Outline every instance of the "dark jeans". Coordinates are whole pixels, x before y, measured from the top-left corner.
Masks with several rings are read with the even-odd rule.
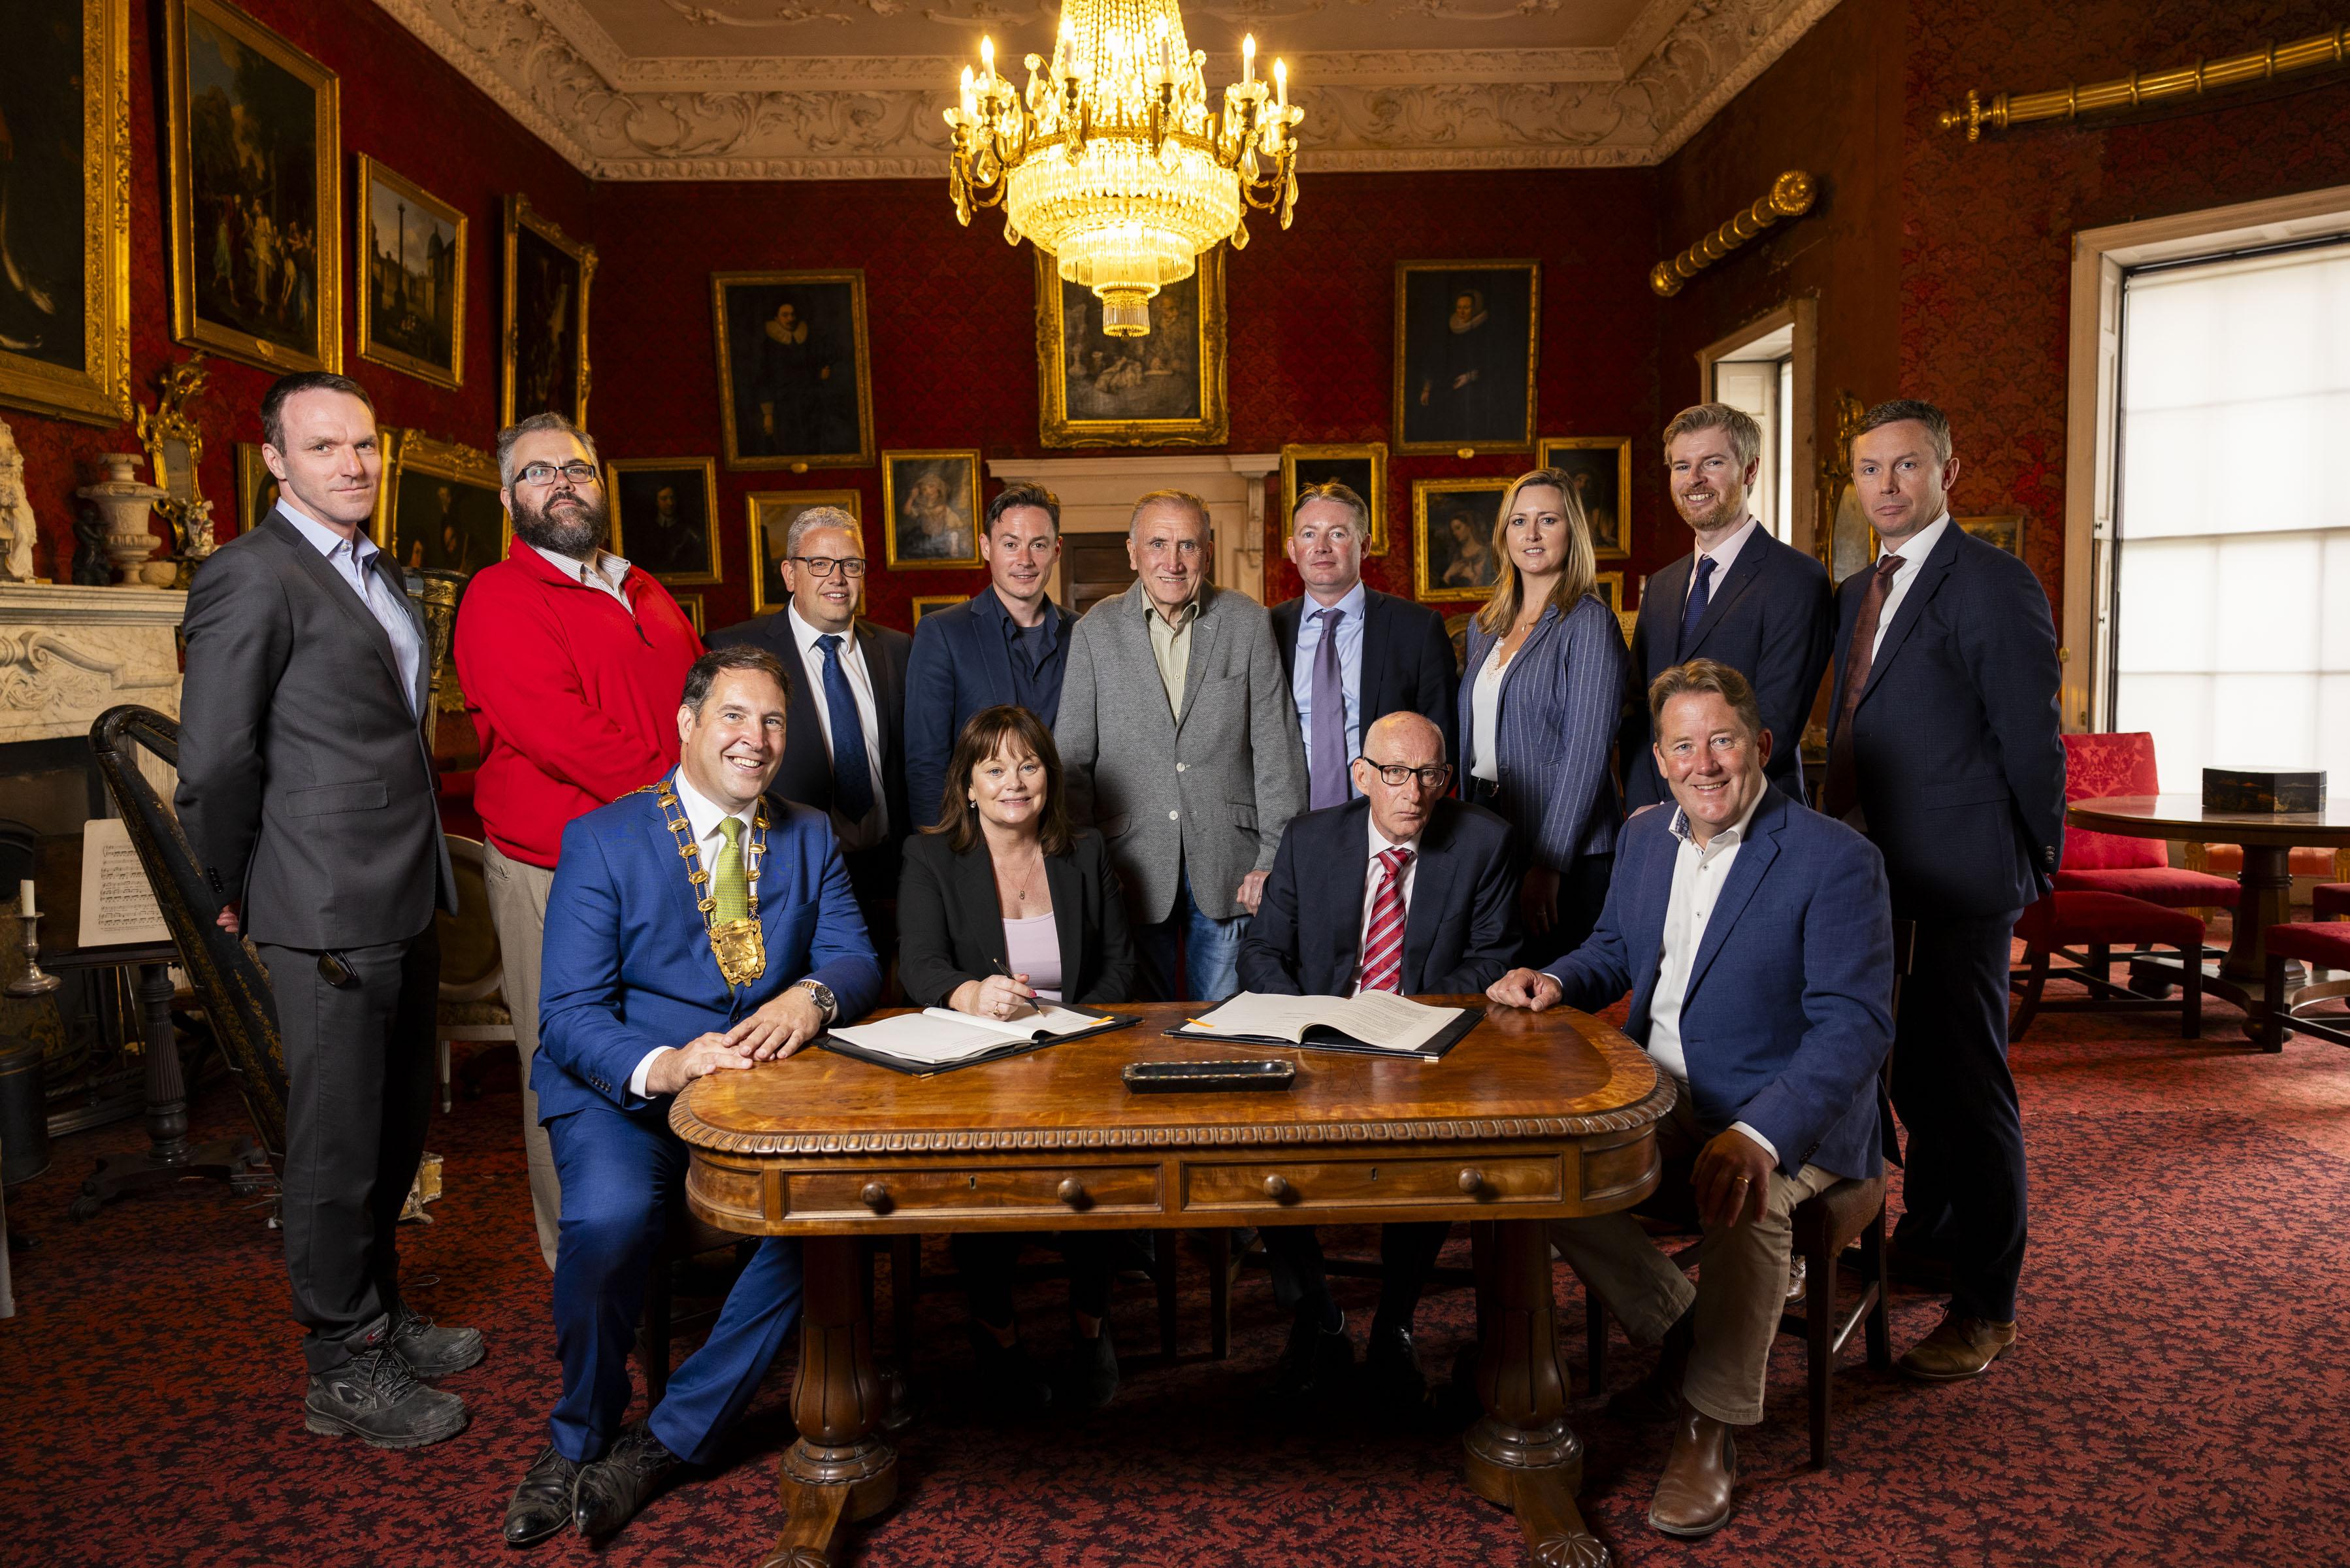
[[[1613,869],[1614,855],[1610,854],[1578,856],[1560,876],[1555,922],[1546,933],[1524,933],[1516,961],[1522,967],[1541,968],[1579,947],[1595,928],[1604,906]]]
[[[1046,1233],[953,1233],[949,1247],[962,1278],[970,1311],[982,1323],[999,1329],[1014,1325],[1014,1272],[1019,1252],[1030,1243],[1055,1249],[1067,1265],[1072,1311],[1097,1320],[1107,1316],[1113,1254],[1123,1233],[1113,1231],[1066,1231]]]
[[[2018,911],[1996,916],[1918,920],[1913,970],[1904,983],[1892,1060],[1891,1097],[1908,1137],[1904,1189],[1906,1210],[1896,1230],[1897,1246],[1950,1261],[1954,1282],[1953,1308],[1963,1314],[2012,1321],[2028,1226],[2025,1158],[2017,1096],[2007,1061],[2011,938]]]
[[[1451,1226],[1446,1221],[1386,1223],[1381,1229],[1382,1284],[1376,1321],[1409,1329],[1419,1300]],[[1266,1226],[1261,1232],[1266,1249],[1277,1304],[1304,1315],[1310,1314],[1318,1321],[1327,1321],[1333,1307],[1324,1267],[1324,1256],[1315,1229],[1310,1226]]]
[[[287,1077],[286,1149],[279,1208],[295,1315],[307,1330],[303,1353],[312,1373],[326,1372],[348,1358],[345,1341],[390,1310],[399,1298],[396,1223],[420,1163],[434,1088],[434,1034],[440,960],[437,930],[431,925],[411,940],[340,950],[332,956],[348,971],[348,983],[338,986],[320,972],[320,951],[255,944],[267,971]]]
[[[1139,964],[1139,979],[1149,1000],[1220,1003],[1238,992],[1237,953],[1249,917],[1242,913],[1222,920],[1206,916],[1193,900],[1186,868],[1180,869],[1173,909],[1163,921],[1135,924],[1131,935]]]

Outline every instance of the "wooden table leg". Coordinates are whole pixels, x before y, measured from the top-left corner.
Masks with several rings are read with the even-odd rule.
[[[857,1240],[847,1237],[816,1237],[802,1243],[805,1275],[801,1356],[793,1388],[793,1411],[800,1436],[780,1464],[779,1487],[786,1515],[785,1527],[761,1561],[760,1568],[834,1568],[841,1526],[879,1513],[897,1497],[897,1454],[879,1432],[888,1394],[871,1358],[871,1327],[860,1285]]]
[[[2241,895],[2229,949],[2220,967],[2220,976],[2257,994],[2263,983],[2266,956],[2265,929],[2291,919],[2290,848],[2281,846],[2245,845],[2240,876]]]
[[[1610,1561],[1607,1550],[1586,1528],[1575,1500],[1582,1477],[1582,1445],[1564,1417],[1569,1378],[1556,1340],[1549,1250],[1542,1221],[1505,1220],[1472,1224],[1481,1339],[1477,1383],[1485,1413],[1465,1436],[1467,1483],[1481,1498],[1514,1511],[1526,1539],[1529,1561],[1539,1568],[1602,1568]]]
[[[166,963],[139,964],[137,992],[141,1007],[145,1121],[151,1142],[147,1150],[102,1158],[68,1210],[77,1220],[91,1218],[113,1197],[191,1178],[226,1180],[241,1193],[255,1175],[265,1173],[265,1163],[250,1139],[238,1137],[192,1147],[189,1139],[188,1094],[171,1009],[174,990]]]

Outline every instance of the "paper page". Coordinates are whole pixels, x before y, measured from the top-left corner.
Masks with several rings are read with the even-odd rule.
[[[169,941],[172,940],[139,857],[129,838],[127,824],[120,818],[92,818],[85,824],[80,899],[78,945],[84,948]]]
[[[975,1026],[999,1032],[1003,1038],[1031,1040],[1042,1033],[1057,1037],[1098,1027],[1102,1020],[1047,1003],[1041,1009],[1003,1021],[941,1008],[925,1009],[923,1016],[957,1025]]]
[[[1339,1027],[1339,1014],[1335,1011],[1340,999],[1324,996],[1295,996],[1243,992],[1191,1022],[1203,1032],[1268,1036],[1296,1041],[1314,1024]]]
[[[1380,992],[1367,992],[1337,1004],[1345,1016],[1336,1027],[1365,1044],[1400,1051],[1419,1051],[1463,1014],[1461,1008],[1430,1006],[1394,993]]]
[[[1399,1051],[1419,1051],[1462,1014],[1460,1008],[1429,1006],[1392,993],[1369,992],[1351,1000],[1327,996],[1293,996],[1243,992],[1193,1021],[1201,1033],[1225,1033],[1303,1041],[1307,1031],[1316,1026],[1333,1029],[1365,1045]]]
[[[928,1012],[904,1014],[865,1024],[834,1028],[828,1033],[840,1039],[898,1060],[920,1064],[939,1065],[962,1061],[1004,1046],[1008,1038],[1003,1032],[979,1027],[975,1021],[950,1013],[943,1019]]]

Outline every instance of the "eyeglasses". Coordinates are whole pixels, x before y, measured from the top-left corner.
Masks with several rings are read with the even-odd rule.
[[[575,461],[557,467],[545,462],[533,462],[523,467],[517,476],[519,483],[536,487],[552,483],[557,475],[575,485],[584,485],[599,480],[598,470],[593,465],[584,462]]]
[[[863,557],[848,558],[812,557],[791,556],[790,560],[805,567],[819,580],[830,577],[837,569],[849,578],[860,578],[866,574],[867,562]]]
[[[1361,759],[1374,769],[1388,786],[1399,788],[1415,778],[1428,790],[1440,792],[1448,785],[1453,771],[1450,764],[1439,763],[1415,768],[1400,763],[1383,764],[1372,762],[1366,757]]]

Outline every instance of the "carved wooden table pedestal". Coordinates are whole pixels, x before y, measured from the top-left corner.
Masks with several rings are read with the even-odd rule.
[[[1544,1220],[1627,1208],[1656,1186],[1654,1130],[1671,1096],[1640,1050],[1616,1031],[1581,1013],[1496,1010],[1440,1063],[1321,1052],[1293,1053],[1300,1070],[1289,1093],[1135,1096],[1118,1075],[1128,1062],[1283,1054],[1163,1039],[1187,1009],[1149,1004],[1139,1027],[930,1079],[911,1078],[825,1052],[698,1081],[676,1100],[671,1123],[694,1149],[686,1194],[697,1216],[739,1233],[805,1238],[804,1342],[792,1402],[800,1437],[781,1465],[785,1522],[761,1568],[830,1568],[843,1526],[887,1509],[899,1489],[896,1454],[879,1431],[886,1390],[875,1369],[857,1261],[860,1236],[946,1231],[1201,1227],[1458,1220],[1471,1223],[1481,1346],[1476,1385],[1486,1413],[1466,1435],[1466,1480],[1477,1495],[1513,1510],[1541,1568],[1595,1568],[1608,1558],[1576,1509],[1583,1450],[1565,1417],[1568,1376],[1558,1348]]]

